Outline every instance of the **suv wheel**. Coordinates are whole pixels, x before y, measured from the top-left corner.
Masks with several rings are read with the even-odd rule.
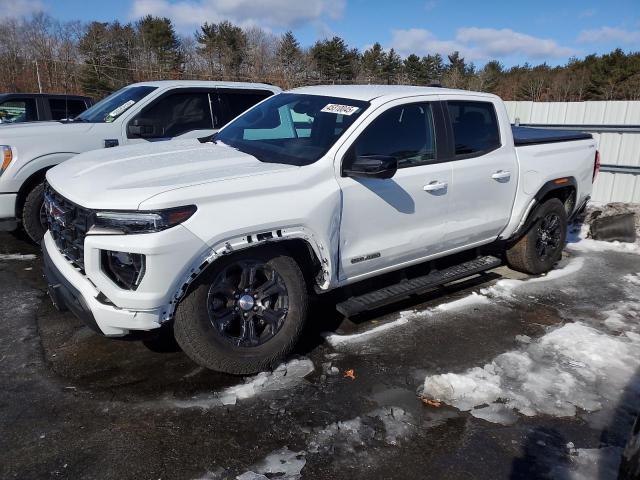
[[[540,206],[536,213],[537,219],[522,238],[506,251],[507,262],[511,269],[530,274],[539,274],[549,272],[561,258],[566,239],[567,227],[567,215],[566,210],[562,202],[556,198],[552,198]]]
[[[296,261],[278,248],[266,248],[261,250],[223,257],[203,273],[197,284],[177,308],[174,326],[176,340],[186,354],[199,364],[210,369],[235,374],[249,374],[272,368],[282,361],[292,350],[300,335],[307,317],[308,297],[304,277]]]
[[[40,183],[31,190],[26,197],[22,212],[22,221],[23,227],[30,239],[36,243],[40,243],[47,229],[47,219],[44,207],[44,183]]]

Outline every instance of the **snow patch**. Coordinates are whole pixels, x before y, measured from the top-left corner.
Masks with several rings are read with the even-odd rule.
[[[315,367],[312,361],[306,358],[300,358],[281,364],[271,372],[262,372],[255,376],[246,378],[243,384],[235,385],[207,396],[195,397],[189,400],[182,400],[174,402],[177,408],[188,408],[199,407],[205,409],[226,405],[235,405],[238,400],[244,400],[267,393],[291,388],[302,382],[305,376],[314,371]]]
[[[434,310],[443,312],[455,310],[465,308],[476,305],[482,304],[486,304],[490,303],[490,299],[483,295],[474,292],[469,295],[457,300],[446,303],[441,304],[435,307]]]
[[[363,332],[352,334],[344,335],[333,333],[329,334],[325,334],[325,339],[331,346],[339,346],[348,343],[360,342],[368,339],[373,336],[375,336],[382,332],[389,330],[408,323],[412,312],[401,312],[399,319],[379,325],[369,330]]]
[[[551,473],[550,478],[558,478],[572,480],[613,479],[618,478],[618,474],[622,453],[622,448],[610,446],[593,449],[571,449],[569,459],[569,464],[555,467]]]
[[[295,452],[291,451],[286,446],[271,453],[266,457],[250,471],[248,471],[236,477],[237,480],[260,480],[272,478],[276,478],[284,480],[297,480],[301,478],[301,472],[306,463],[305,455],[305,451]]]
[[[36,259],[38,257],[34,254],[0,254],[0,261],[31,261]]]
[[[470,369],[463,373],[450,373],[427,376],[423,386],[423,395],[446,403],[466,412],[485,405],[501,405],[492,410],[471,413],[482,415],[490,421],[503,422],[495,415],[495,409],[503,411],[502,407],[516,410],[522,414],[532,416],[540,413],[562,417],[575,415],[577,407],[590,412],[602,409],[604,402],[615,402],[640,366],[640,335],[631,331],[625,331],[624,335],[604,333],[582,323],[571,323],[551,331],[539,339],[516,350],[499,355],[491,363]],[[634,325],[626,324],[627,330],[634,329]]]
[[[376,436],[376,429],[372,422],[379,421],[384,427],[384,441],[389,445],[395,446],[399,444],[400,440],[407,437],[415,426],[413,417],[401,408],[393,406],[377,409],[364,415],[347,420],[334,422],[324,427],[316,428],[310,433],[305,451],[293,452],[286,447],[271,453],[261,461],[242,474],[236,477],[236,480],[263,480],[267,478],[276,478],[284,480],[297,480],[302,478],[301,472],[306,463],[306,457],[311,454],[322,453],[356,453],[356,447],[364,446]]]

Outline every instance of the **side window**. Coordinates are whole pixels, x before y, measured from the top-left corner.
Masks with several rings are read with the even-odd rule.
[[[220,127],[233,119],[259,102],[272,95],[271,91],[249,91],[245,92],[234,90],[219,89],[218,92],[222,112],[218,121]]]
[[[436,159],[436,149],[433,118],[431,106],[427,103],[411,104],[394,107],[383,113],[370,124],[358,138],[354,145],[354,152],[357,157],[376,155],[392,156],[397,158],[399,169],[427,164]]]
[[[498,122],[494,106],[489,102],[461,101],[447,101],[448,109],[454,135],[456,156],[471,157],[482,155],[496,149],[501,146]]]
[[[22,99],[14,99],[8,100],[0,104],[0,123],[16,123],[39,120],[38,119],[35,99],[31,98],[26,98]]]
[[[205,92],[181,92],[169,94],[141,112],[136,118],[147,120],[155,125],[157,133],[156,138],[168,138],[175,137],[190,131],[212,129],[213,124],[209,102],[209,95]]]
[[[58,98],[52,98],[48,100],[53,120],[59,120],[67,118],[74,118],[88,108],[83,100]]]

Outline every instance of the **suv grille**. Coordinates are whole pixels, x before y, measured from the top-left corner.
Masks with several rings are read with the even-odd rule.
[[[94,211],[77,205],[60,195],[47,184],[44,193],[44,206],[49,230],[59,250],[70,262],[84,273],[84,241],[87,232],[94,222]]]

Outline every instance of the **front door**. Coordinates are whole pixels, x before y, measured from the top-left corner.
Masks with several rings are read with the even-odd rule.
[[[342,160],[345,166],[354,156],[371,155],[395,156],[399,167],[397,173],[390,179],[339,178],[343,199],[340,233],[340,280],[352,279],[390,268],[438,253],[444,250],[443,241],[446,232],[451,178],[451,166],[445,162],[438,163],[438,156],[435,124],[439,122],[439,106],[428,102],[406,103],[399,101],[375,116],[373,120],[360,127],[355,140]]]

